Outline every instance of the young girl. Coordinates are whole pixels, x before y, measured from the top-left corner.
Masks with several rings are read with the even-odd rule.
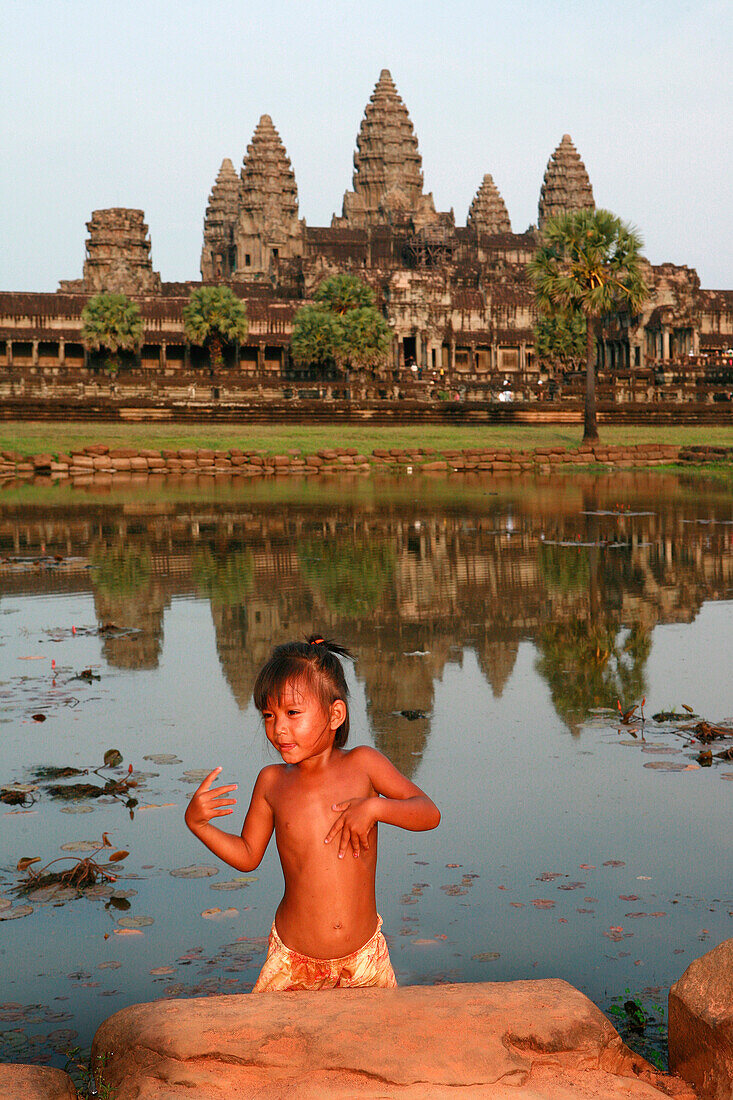
[[[351,656],[344,648],[315,636],[306,641],[277,646],[259,674],[254,687],[254,703],[263,715],[266,737],[282,757],[283,763],[264,767],[258,776],[240,836],[229,835],[210,821],[233,813],[235,784],[211,788],[222,768],[214,768],[195,792],[184,816],[189,829],[218,857],[242,872],[250,872],[260,864],[274,829],[286,887],[270,932],[268,955],[253,992],[361,986],[395,987],[396,983],[375,902],[378,821],[416,831],[436,828],[441,814],[426,794],[397,770],[380,752],[365,746],[344,750],[349,730],[348,691],[340,658]]]

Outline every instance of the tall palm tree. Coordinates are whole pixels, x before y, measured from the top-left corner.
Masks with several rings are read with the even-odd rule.
[[[87,302],[81,312],[82,328],[81,332],[83,345],[87,351],[104,351],[108,353],[107,366],[114,371],[119,367],[121,352],[138,352],[142,343],[143,331],[143,323],[139,305],[123,294],[113,293],[98,293]]]
[[[245,304],[227,286],[205,286],[193,290],[189,300],[183,310],[185,336],[191,343],[208,348],[212,369],[219,369],[223,362],[223,346],[232,341],[244,341],[248,332],[248,322]]]
[[[637,232],[608,211],[587,209],[557,215],[546,223],[539,248],[528,268],[534,286],[540,312],[552,313],[558,310],[575,310],[584,315],[586,322],[586,380],[584,442],[598,440],[595,386],[595,340],[600,318],[613,313],[637,313],[648,292],[641,273],[641,238]]]

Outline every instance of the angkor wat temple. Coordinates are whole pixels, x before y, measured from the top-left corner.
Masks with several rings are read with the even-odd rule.
[[[457,225],[454,211],[437,212],[431,192],[425,192],[420,152],[412,122],[388,70],[383,70],[367,105],[356,140],[352,186],[329,227],[311,227],[299,215],[297,181],[285,148],[269,114],[260,117],[238,175],[230,159],[224,159],[210,194],[204,222],[201,274],[204,283],[226,282],[246,301],[251,328],[246,343],[230,350],[229,365],[243,382],[272,384],[316,376],[293,368],[288,352],[293,314],[326,275],[353,272],[374,286],[378,303],[394,333],[391,367],[384,375],[398,381],[408,365],[416,368],[424,385],[443,378],[481,396],[504,379],[531,398],[552,371],[538,361],[533,348],[534,303],[526,269],[546,220],[559,211],[594,207],[594,195],[587,171],[569,135],[564,135],[548,162],[539,196],[538,225],[514,233],[502,195],[488,172],[479,183],[464,225]],[[206,361],[203,350],[188,346],[183,333],[182,308],[194,283],[164,283],[152,268],[151,247],[142,210],[95,210],[89,223],[83,278],[62,283],[56,294],[0,293],[0,371],[86,368],[80,332],[80,311],[90,295],[101,290],[123,291],[140,301],[146,327],[139,365],[163,379],[189,374]],[[675,379],[705,381],[711,370],[729,365],[725,354],[733,344],[733,291],[701,289],[697,272],[686,266],[645,264],[650,294],[641,316],[619,315],[606,325],[598,347],[601,381],[624,377],[673,387]]]

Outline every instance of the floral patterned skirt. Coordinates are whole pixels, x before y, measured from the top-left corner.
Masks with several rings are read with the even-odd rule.
[[[376,930],[370,940],[355,952],[341,958],[333,959],[312,958],[290,949],[282,943],[276,929],[274,921],[270,932],[267,958],[252,993],[280,991],[316,990],[337,988],[366,987],[395,988],[397,984],[392,966],[386,941],[381,931],[382,920],[379,916]]]

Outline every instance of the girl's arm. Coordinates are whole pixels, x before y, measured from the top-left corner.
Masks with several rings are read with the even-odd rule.
[[[408,779],[380,752],[366,746],[353,750],[352,756],[367,772],[376,794],[370,797],[347,800],[332,806],[339,816],[324,840],[329,843],[340,834],[339,857],[343,857],[350,844],[354,855],[358,858],[360,850],[369,848],[369,834],[378,821],[412,831],[422,831],[436,828],[441,818],[438,808],[422,790]]]
[[[261,771],[256,782],[240,836],[234,836],[209,823],[212,818],[231,815],[237,799],[223,797],[237,789],[236,784],[211,789],[211,785],[222,769],[217,767],[204,779],[192,797],[185,813],[185,821],[189,829],[219,858],[236,869],[247,872],[259,866],[270,839],[274,826],[274,814],[266,796],[272,784],[274,767],[270,766]]]

